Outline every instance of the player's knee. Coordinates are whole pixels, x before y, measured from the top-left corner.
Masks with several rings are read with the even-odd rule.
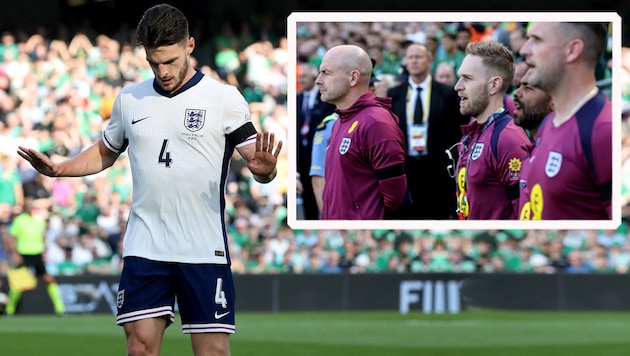
[[[128,356],[144,356],[159,355],[159,344],[157,347],[150,342],[146,339],[143,339],[135,337],[128,337],[127,342],[127,352]]]
[[[230,356],[230,352],[229,341],[227,342],[219,342],[215,343],[214,347],[214,351],[215,351],[214,355],[219,356]]]
[[[146,323],[132,322],[125,325],[125,331],[127,342],[127,354],[130,356],[142,356],[159,355],[160,351],[161,336],[154,328],[148,328]]]
[[[195,355],[229,356],[231,356],[229,340],[229,335],[220,333],[204,333],[200,334],[192,334],[192,338],[193,350]]]
[[[135,344],[131,343],[133,344],[128,344],[127,351],[127,355],[130,356],[142,356],[151,355],[144,347],[143,345],[139,344]]]
[[[215,345],[214,343],[211,353],[211,355],[216,356],[230,356],[230,351],[229,344],[225,344],[221,343],[221,344],[216,343]]]

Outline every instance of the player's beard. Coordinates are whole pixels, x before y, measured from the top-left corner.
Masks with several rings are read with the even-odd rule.
[[[525,129],[530,130],[536,128],[545,117],[549,111],[547,107],[548,104],[545,102],[541,102],[524,106],[520,100],[516,99],[515,98],[515,102],[518,101],[522,108],[522,115],[514,115],[514,120],[517,125]]]
[[[486,87],[484,86],[480,94],[476,97],[468,97],[468,101],[466,105],[460,108],[460,113],[465,116],[471,116],[476,118],[478,116],[487,108],[490,102],[489,93]]]
[[[180,89],[182,86],[186,77],[186,74],[189,68],[189,64],[187,58],[184,62],[184,64],[176,76],[172,78],[173,82],[167,86],[164,86],[163,82],[161,80],[160,82],[161,88],[170,93],[172,93]]]

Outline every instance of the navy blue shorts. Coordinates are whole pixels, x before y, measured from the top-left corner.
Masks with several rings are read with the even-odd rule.
[[[190,264],[154,261],[136,257],[125,257],[117,297],[117,324],[121,325],[125,323],[148,318],[167,318],[169,326],[174,320],[176,300],[181,319],[183,333],[203,333],[218,332],[231,334],[235,333],[235,294],[232,274],[229,266],[212,264]]]

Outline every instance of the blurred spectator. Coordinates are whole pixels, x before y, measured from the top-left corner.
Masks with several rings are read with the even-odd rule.
[[[294,240],[294,236],[293,231],[288,227],[284,226],[279,228],[274,236],[270,238],[268,249],[269,249],[273,257],[273,264],[281,264],[284,258],[286,253],[289,249],[292,240]]]
[[[510,40],[511,29],[515,24],[511,22],[507,23],[499,22],[491,22],[489,25],[489,34],[484,39],[489,39],[503,44],[508,48],[512,50]]]
[[[19,46],[17,42],[16,43],[16,38],[13,32],[7,31],[3,31],[0,37],[0,59],[10,58],[14,58],[18,56],[19,52]],[[1,62],[5,60],[0,60]]]
[[[21,178],[17,169],[17,160],[15,156],[0,153],[0,204],[6,204],[12,206],[13,213],[19,213],[24,203],[24,193]]]
[[[456,40],[457,36],[455,33],[449,32],[445,32],[442,36],[437,52],[437,56],[433,62],[431,69],[431,73],[436,73],[437,65],[444,62],[449,64],[453,69],[456,74],[463,61],[465,57],[465,52],[457,46]]]
[[[548,251],[549,265],[554,268],[554,272],[565,272],[568,266],[570,265],[567,258],[564,247],[560,239],[555,239],[550,241],[550,245]]]
[[[229,21],[224,21],[221,28],[221,31],[216,34],[214,38],[214,48],[215,54],[214,61],[220,78],[227,81],[230,84],[238,86],[237,72],[241,69],[241,62],[239,58],[239,44],[234,31],[233,26]]]
[[[577,274],[584,273],[588,273],[592,271],[592,267],[584,258],[584,253],[580,250],[574,250],[568,253],[568,260],[569,266],[564,270],[568,273]]]
[[[80,275],[84,273],[84,269],[73,261],[73,248],[70,246],[65,246],[63,249],[65,256],[64,260],[57,265],[57,274],[63,276],[73,276]]]
[[[605,254],[600,253],[592,257],[592,261],[591,263],[592,267],[592,271],[590,272],[597,273],[611,273],[615,272],[615,269],[611,266],[610,266],[607,255]]]
[[[615,244],[621,246],[625,245],[627,238],[621,233],[615,229],[608,229],[600,232],[597,237],[597,242],[603,246],[608,249]]]
[[[382,64],[378,67],[382,74],[391,74],[395,76],[400,74],[399,70],[401,66],[404,54],[404,50],[403,46],[404,36],[398,33],[391,33],[385,40],[383,54],[383,59]]]
[[[67,249],[72,249],[72,246],[69,246],[68,242],[64,235],[56,238],[51,242],[47,241],[46,246],[46,250],[44,254],[44,258],[46,266],[47,271],[52,275],[56,275],[62,273],[59,271],[61,263],[65,261],[68,256]]]
[[[440,43],[437,34],[433,33],[427,33],[426,36],[424,43],[430,53],[432,54],[433,58],[437,58],[438,52],[439,47],[440,49]],[[436,69],[439,64],[438,62],[436,66],[435,62],[433,68],[431,69]],[[431,72],[435,74],[435,71]]]
[[[521,85],[521,80],[523,76],[529,67],[523,58],[519,58],[515,60],[514,69],[514,75],[511,83],[507,93],[513,96],[514,91]]]
[[[296,236],[295,239],[297,244],[301,246],[303,245],[309,248],[316,244],[318,240],[317,236],[315,231],[308,229],[307,229],[300,231],[296,232]]]
[[[512,272],[516,272],[520,270],[522,263],[520,256],[520,250],[519,241],[514,235],[503,232],[498,232],[495,237],[497,241],[497,254],[502,258],[505,263],[504,270]]]
[[[629,242],[626,242],[624,245],[614,244],[610,246],[609,253],[609,263],[616,273],[624,274],[627,273],[630,267],[630,250],[627,249]]]
[[[457,46],[459,50],[465,51],[466,47],[472,40],[472,36],[471,32],[467,26],[466,28],[466,26],[462,24],[458,26],[456,34],[456,40]]]
[[[304,272],[309,273],[319,273],[323,272],[324,261],[322,258],[321,254],[320,249],[316,249],[318,250],[312,250],[307,262],[304,268]]]
[[[37,172],[34,175],[33,179],[28,180],[23,182],[23,192],[25,198],[39,199],[44,198],[50,198],[52,194],[51,191],[52,184],[52,180],[47,178],[50,178]]]
[[[101,232],[105,235],[105,238],[111,251],[117,251],[119,241],[122,237],[123,229],[122,231],[121,217],[119,213],[119,210],[110,204],[109,204],[100,209],[99,210],[99,214],[96,219],[96,225]]]
[[[110,255],[104,255],[100,254],[98,246],[94,243],[91,248],[92,253],[93,257],[90,261],[85,264],[84,268],[86,274],[105,275],[117,274],[120,272],[116,261],[112,259]]]
[[[509,34],[509,48],[511,49],[515,59],[515,62],[519,62],[519,59],[525,59],[519,52],[521,48],[525,42],[527,38],[527,32],[525,27],[521,25],[517,25]]]
[[[537,273],[553,273],[553,268],[551,268],[549,258],[545,255],[540,253],[536,253],[531,256],[529,260],[529,265],[533,268],[532,272]]]
[[[435,69],[435,73],[434,77],[436,81],[452,87],[453,87],[456,81],[456,75],[452,65],[446,62],[440,62]]]
[[[70,237],[71,241],[72,251],[72,262],[81,267],[82,268],[94,259],[94,255],[92,252],[92,245],[93,237],[88,233],[86,232],[79,235],[74,235]]]
[[[80,229],[80,233],[88,231],[92,226],[96,226],[97,224],[98,217],[101,213],[100,208],[97,203],[95,194],[89,191],[84,192],[80,192],[82,193],[78,196],[82,196],[82,201],[75,213],[74,217],[79,223]]]
[[[334,249],[330,249],[327,253],[323,263],[321,267],[321,272],[329,274],[335,274],[343,272],[343,269],[341,265],[341,256],[338,250]]]

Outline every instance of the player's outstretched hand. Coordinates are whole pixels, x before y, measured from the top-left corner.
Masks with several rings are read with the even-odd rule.
[[[277,161],[277,159],[282,147],[282,141],[279,141],[275,148],[275,137],[273,133],[265,132],[263,133],[258,133],[256,138],[255,153],[252,157],[248,157],[247,165],[252,174],[262,178],[266,176],[269,180],[273,179]]]
[[[45,155],[33,149],[24,147],[19,145],[17,153],[23,158],[29,162],[33,167],[35,169],[42,174],[48,176],[53,177],[57,176],[58,165]]]

